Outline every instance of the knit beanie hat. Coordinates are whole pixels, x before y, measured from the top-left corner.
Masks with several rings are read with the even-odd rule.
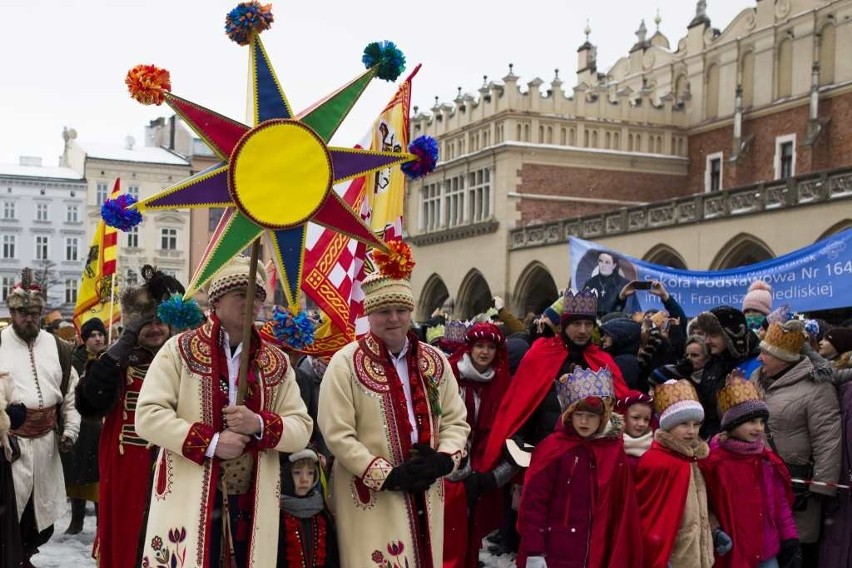
[[[782,324],[776,323],[770,324],[764,337],[760,344],[760,349],[783,361],[794,363],[800,360],[802,356],[802,347],[807,338],[804,323],[799,320],[791,320]]]
[[[824,340],[828,341],[835,349],[840,354],[852,351],[852,328],[844,327],[837,327],[829,330],[825,333]]]
[[[96,331],[101,333],[105,337],[108,335],[103,321],[97,317],[92,317],[82,324],[80,331],[80,335],[84,342],[87,341],[91,334]]]
[[[366,316],[385,309],[399,308],[411,311],[415,310],[415,302],[409,279],[415,263],[411,257],[411,248],[401,240],[395,240],[387,243],[388,251],[377,250],[373,251],[373,260],[379,269],[365,278],[361,285],[364,296],[364,309]]]
[[[676,426],[688,421],[702,422],[704,418],[704,410],[698,399],[694,386],[689,381],[682,379],[677,381],[671,380],[655,387],[654,401],[656,410],[660,416],[660,426],[664,431],[669,431]]]
[[[748,288],[747,294],[743,298],[742,311],[753,310],[757,311],[766,316],[772,311],[772,289],[770,285],[763,280],[755,280]]]
[[[240,255],[235,257],[222,267],[212,278],[207,288],[208,302],[212,304],[229,292],[248,288],[250,268],[250,257]],[[262,264],[258,263],[255,277],[256,291],[256,297],[262,301],[266,299],[265,283],[267,278],[266,271]]]
[[[762,400],[754,383],[737,376],[730,376],[725,387],[720,390],[717,396],[722,429],[729,432],[742,424],[759,417],[768,420],[769,412],[767,404]]]
[[[155,318],[158,306],[176,292],[182,296],[185,292],[185,288],[177,279],[160,271],[151,265],[144,265],[140,271],[144,282],[141,286],[127,287],[122,293],[120,299],[122,324],[127,327],[139,322]]]

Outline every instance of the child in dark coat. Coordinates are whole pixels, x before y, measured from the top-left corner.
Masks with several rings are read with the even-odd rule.
[[[718,520],[719,528],[731,536],[732,548],[727,554],[717,555],[715,566],[723,568],[759,568],[767,567],[798,568],[802,561],[798,535],[791,508],[793,497],[789,473],[782,460],[767,446],[764,429],[769,413],[766,403],[762,401],[754,383],[732,374],[718,396],[722,432],[711,439],[710,456],[698,463],[706,480],[710,507]]]
[[[642,564],[640,528],[635,522],[638,512],[635,490],[620,434],[620,418],[612,421],[613,391],[611,372],[605,367],[598,371],[576,368],[572,374],[561,377],[557,384],[558,396],[563,412],[554,432],[542,441],[534,450],[530,467],[526,474],[518,521],[521,540],[517,563],[518,568],[639,568]]]
[[[277,568],[338,568],[339,560],[334,526],[330,516],[325,509],[322,490],[320,483],[320,465],[318,455],[311,449],[306,448],[287,457],[282,457],[282,489]]]

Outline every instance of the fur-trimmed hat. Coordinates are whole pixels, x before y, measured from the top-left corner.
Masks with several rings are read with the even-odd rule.
[[[654,402],[656,411],[660,414],[660,427],[664,430],[668,431],[678,425],[688,421],[702,422],[704,418],[704,409],[700,403],[694,387],[689,381],[682,379],[677,381],[671,380],[655,387]]]
[[[742,311],[754,310],[766,316],[772,311],[772,287],[763,280],[755,280],[749,287],[742,304]]]
[[[738,358],[743,357],[748,353],[749,349],[748,337],[752,332],[748,329],[746,319],[743,312],[731,306],[719,306],[707,312],[700,313],[689,326],[689,333],[692,334],[696,328],[706,334],[717,335],[723,335],[729,352],[733,356]]]
[[[736,376],[732,376],[728,378],[726,386],[721,389],[718,394],[718,406],[721,417],[721,426],[723,430],[730,431],[742,424],[756,418],[762,418],[766,421],[769,416],[769,410],[767,404],[762,400],[754,383]]]
[[[88,340],[92,333],[99,332],[106,338],[107,334],[106,328],[102,320],[97,317],[92,317],[81,325],[80,332],[81,337],[84,342]]]
[[[783,361],[794,363],[800,360],[802,356],[802,348],[807,338],[804,323],[799,320],[791,320],[782,324],[774,323],[770,324],[764,337],[760,344],[760,349],[777,358]]]
[[[31,268],[24,268],[21,273],[21,281],[15,284],[11,289],[5,299],[7,306],[10,310],[44,310],[46,303],[46,298],[42,289],[36,282]]]
[[[852,328],[836,327],[830,329],[825,333],[824,340],[829,342],[839,354],[841,354],[852,351]]]
[[[120,299],[122,323],[124,327],[130,327],[142,321],[154,319],[157,315],[157,307],[174,293],[185,294],[185,287],[175,278],[166,274],[150,265],[144,265],[141,270],[142,277],[145,282],[140,286],[128,287],[122,292]]]
[[[225,264],[212,278],[207,287],[208,302],[212,304],[229,292],[248,288],[250,268],[250,258],[243,255],[238,255]],[[258,263],[255,277],[256,289],[256,297],[262,301],[266,299],[265,285],[267,278],[266,271],[262,264]]]

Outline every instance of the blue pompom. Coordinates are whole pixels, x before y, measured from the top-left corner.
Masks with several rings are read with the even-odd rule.
[[[226,15],[225,31],[229,38],[240,45],[248,45],[252,33],[258,34],[269,28],[274,19],[271,10],[271,4],[261,5],[257,0],[253,0],[239,4]]]
[[[294,315],[286,308],[282,308],[277,305],[273,307],[272,322],[272,330],[276,340],[294,350],[298,351],[313,344],[316,322],[309,317],[307,313],[301,312]]]
[[[395,81],[405,69],[405,56],[396,46],[392,41],[382,41],[380,42],[372,42],[364,49],[362,61],[366,68],[370,69],[378,66],[376,74],[378,78],[388,81]]]
[[[125,232],[130,230],[142,221],[142,215],[137,209],[128,209],[138,201],[130,194],[123,194],[114,199],[109,199],[104,202],[101,207],[101,217],[107,226],[113,227]]]
[[[418,179],[430,173],[435,169],[438,158],[438,147],[437,142],[433,137],[423,135],[419,137],[409,144],[408,151],[417,156],[416,160],[401,164],[401,169],[409,179]]]
[[[173,330],[180,331],[197,327],[204,321],[204,316],[198,304],[195,300],[191,299],[187,301],[178,293],[174,293],[166,300],[161,303],[157,309],[157,316],[160,321],[170,326]]]

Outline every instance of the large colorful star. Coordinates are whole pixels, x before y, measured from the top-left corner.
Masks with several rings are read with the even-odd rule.
[[[222,162],[138,203],[139,210],[211,207],[224,207],[225,211],[186,291],[187,298],[203,287],[222,266],[262,235],[268,239],[289,305],[297,304],[304,259],[307,223],[311,221],[345,234],[374,247],[386,248],[359,216],[332,190],[332,185],[418,158],[410,153],[381,152],[328,146],[329,141],[377,71],[378,66],[369,69],[302,113],[294,114],[258,34],[252,33],[248,41],[253,95],[253,128],[162,90],[159,95],[199,135]]]

